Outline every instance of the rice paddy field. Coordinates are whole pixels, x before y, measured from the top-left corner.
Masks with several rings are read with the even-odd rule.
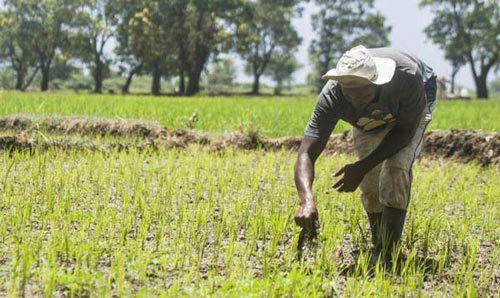
[[[320,214],[321,230],[318,239],[307,243],[300,259],[297,247],[300,230],[293,221],[298,199],[293,181],[294,150],[242,150],[229,147],[223,150],[212,150],[201,143],[180,148],[156,147],[73,147],[63,146],[19,148],[4,146],[0,154],[0,238],[0,296],[15,297],[289,297],[500,297],[500,165],[483,166],[476,162],[463,163],[452,159],[425,155],[414,165],[414,181],[402,248],[403,258],[390,268],[368,267],[368,260],[371,248],[368,224],[360,200],[360,193],[341,194],[332,189],[333,175],[342,165],[356,160],[353,155],[340,153],[321,156],[317,163],[314,189]],[[168,128],[193,128],[215,134],[240,130],[256,130],[268,137],[300,136],[314,105],[314,98],[164,98],[0,92],[0,114],[70,115],[155,121]],[[486,101],[439,101],[431,129],[466,129],[499,132],[500,99]],[[66,137],[78,142],[111,143],[141,143],[149,137],[138,135],[80,135],[73,133]],[[43,140],[65,137],[37,127],[0,131],[1,136],[17,135],[30,136]],[[347,130],[348,126],[340,126],[336,132]]]
[[[196,98],[174,97],[169,98],[161,97],[75,94],[71,93],[28,93],[0,92],[0,115],[5,115],[17,113],[38,114],[73,115],[82,115],[111,118],[142,119],[153,120],[165,126],[169,129],[183,127],[188,127],[216,133],[221,132],[227,132],[251,127],[258,129],[264,135],[272,137],[291,136],[299,136],[303,134],[305,125],[311,114],[316,100],[315,96],[307,97],[245,97],[241,98],[223,97],[202,97]],[[474,129],[479,129],[487,131],[500,131],[500,98],[484,101],[475,100],[471,101],[439,101],[429,129],[449,129],[453,128]],[[340,132],[350,129],[345,123],[339,122],[334,132]],[[197,115],[194,122],[188,120],[193,114]]]

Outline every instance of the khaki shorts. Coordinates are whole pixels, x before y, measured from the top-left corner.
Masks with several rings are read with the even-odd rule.
[[[370,213],[375,213],[382,212],[384,206],[391,207],[403,210],[407,209],[410,199],[412,176],[412,165],[414,161],[418,156],[421,150],[426,127],[429,121],[428,117],[420,117],[422,118],[411,142],[397,153],[374,168],[366,175],[360,185],[362,193],[362,200],[365,210]],[[385,135],[389,132],[392,127],[388,127],[381,131],[376,133],[368,133],[362,130],[355,128],[353,130],[354,147],[360,159],[364,158],[372,152],[379,144]]]

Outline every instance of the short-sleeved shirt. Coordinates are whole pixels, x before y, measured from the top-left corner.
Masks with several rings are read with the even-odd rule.
[[[417,123],[422,115],[427,103],[424,87],[425,83],[435,77],[433,70],[426,64],[411,54],[389,48],[375,48],[368,51],[374,57],[391,58],[397,63],[394,75],[390,82],[377,86],[376,99],[361,110],[356,110],[343,93],[338,82],[333,80],[328,81],[318,97],[315,108],[305,130],[305,136],[328,139],[337,122],[341,119],[358,128],[368,132],[377,132],[391,123],[408,124]]]

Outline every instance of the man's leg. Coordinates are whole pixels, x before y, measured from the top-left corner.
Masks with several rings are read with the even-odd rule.
[[[381,202],[384,206],[381,221],[376,252],[387,261],[390,259],[392,253],[400,243],[403,230],[406,212],[410,199],[412,176],[412,166],[414,161],[418,156],[421,150],[427,122],[423,116],[420,124],[413,138],[409,144],[395,155],[383,162],[380,177],[379,197]]]
[[[367,214],[371,232],[371,240],[374,245],[376,245],[384,206],[379,202],[379,179],[382,166],[378,165],[365,175],[360,185],[362,203]],[[370,134],[356,128],[353,128],[353,132],[354,146],[360,159],[364,158],[374,150],[387,132],[383,132],[375,134]]]

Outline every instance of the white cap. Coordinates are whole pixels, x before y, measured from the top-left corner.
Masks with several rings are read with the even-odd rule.
[[[322,79],[343,81],[341,80],[344,79],[361,78],[377,85],[381,85],[390,82],[395,72],[396,64],[394,60],[389,58],[372,57],[369,53],[367,48],[361,45],[355,47],[344,53],[340,60],[338,62],[336,68],[329,70],[326,74],[322,76]]]

